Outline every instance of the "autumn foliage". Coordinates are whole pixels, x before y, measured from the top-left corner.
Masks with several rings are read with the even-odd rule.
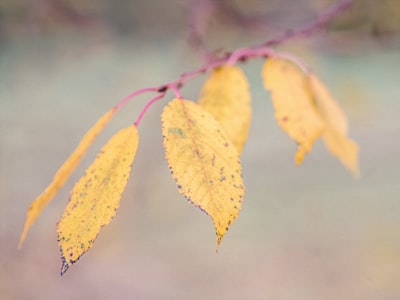
[[[122,129],[109,139],[93,162],[72,189],[69,201],[57,226],[58,239],[62,258],[61,275],[86,252],[92,247],[101,228],[110,222],[115,215],[130,174],[139,141],[138,125],[148,107],[165,96],[168,89],[175,93],[175,98],[166,104],[161,116],[163,141],[166,158],[172,175],[181,194],[195,206],[210,216],[215,228],[218,248],[227,230],[238,216],[245,194],[240,156],[246,141],[251,121],[252,104],[246,75],[237,65],[239,59],[260,57],[265,59],[261,73],[265,89],[269,92],[275,111],[275,118],[279,125],[298,146],[294,163],[301,164],[317,139],[322,138],[329,152],[354,174],[358,176],[358,145],[348,137],[348,127],[345,115],[324,84],[303,63],[289,55],[273,51],[265,46],[234,52],[229,56],[212,62],[192,73],[181,76],[179,80],[154,88],[148,88],[132,94],[108,112],[90,129],[76,149],[61,167],[46,190],[34,200],[27,212],[26,221],[20,239],[21,246],[29,229],[45,207],[65,182],[96,137],[115,113],[128,101],[139,93],[150,92],[158,93],[145,107],[134,124]],[[193,76],[206,71],[210,71],[196,101],[185,100],[179,91],[180,86]],[[261,102],[265,99],[254,99]]]

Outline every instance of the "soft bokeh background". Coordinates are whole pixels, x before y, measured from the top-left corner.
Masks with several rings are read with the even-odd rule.
[[[242,64],[251,83],[254,105],[254,113],[250,136],[242,157],[246,187],[245,203],[239,217],[225,237],[219,252],[215,253],[215,236],[210,219],[185,201],[177,192],[163,156],[159,117],[163,106],[171,98],[171,94],[150,109],[139,127],[141,138],[131,177],[116,218],[102,230],[93,248],[61,278],[59,274],[61,264],[56,237],[55,226],[68,199],[68,193],[101,146],[116,130],[133,122],[150,96],[138,97],[123,109],[100,137],[67,185],[47,208],[31,230],[22,251],[15,250],[27,207],[49,182],[54,173],[95,120],[126,95],[138,88],[162,84],[201,64],[201,59],[187,42],[189,1],[43,1],[18,1],[6,0],[1,3],[0,27],[0,299],[328,299],[400,299],[400,88],[399,1],[357,1],[354,9],[328,26],[331,30],[307,39],[293,41],[282,47],[303,58],[327,84],[348,115],[351,127],[351,136],[359,143],[362,177],[356,181],[318,142],[301,167],[296,167],[293,162],[295,146],[275,123],[271,104],[260,80],[261,59]],[[214,18],[205,39],[207,48],[232,49],[258,43],[278,32],[308,20],[331,1],[223,1],[231,10],[231,15],[220,11]],[[188,83],[181,93],[187,98],[196,99],[203,76]]]

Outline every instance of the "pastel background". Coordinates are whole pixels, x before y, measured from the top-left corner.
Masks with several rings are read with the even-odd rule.
[[[391,300],[400,299],[400,89],[400,17],[398,1],[358,1],[355,10],[330,25],[331,31],[288,43],[280,48],[298,55],[313,68],[330,89],[347,114],[350,122],[350,136],[360,144],[361,179],[354,179],[318,142],[299,168],[294,165],[295,144],[277,127],[268,93],[263,90],[260,75],[262,60],[257,59],[241,64],[250,81],[254,110],[250,135],[242,156],[246,194],[242,211],[224,239],[219,251],[215,254],[215,235],[210,218],[186,202],[176,189],[163,155],[160,121],[161,108],[174,96],[170,94],[148,111],[139,127],[140,142],[131,177],[116,217],[111,224],[103,228],[93,248],[61,278],[59,274],[61,263],[56,237],[56,224],[68,200],[69,191],[107,139],[120,128],[131,124],[150,97],[145,95],[134,100],[117,115],[93,146],[79,168],[32,228],[21,251],[16,250],[27,207],[43,189],[89,127],[107,110],[131,92],[142,87],[160,85],[202,64],[201,58],[188,44],[188,9],[190,1],[8,1],[0,6],[0,299],[308,299],[336,299]],[[266,15],[267,28],[259,29],[232,24],[231,19],[216,15],[206,38],[208,48],[233,49],[258,43],[289,27],[306,22],[330,2],[326,1],[225,1],[247,15]],[[196,99],[204,76],[200,76],[186,85],[181,92],[187,99]]]

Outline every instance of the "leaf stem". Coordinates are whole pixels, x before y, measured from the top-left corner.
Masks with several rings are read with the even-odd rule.
[[[167,85],[174,93],[177,99],[178,98],[180,99],[183,98],[179,90],[179,89],[182,85],[179,81],[177,84],[171,83]]]
[[[141,120],[146,112],[152,104],[161,99],[165,96],[166,92],[162,92],[162,93],[154,97],[149,101],[146,104],[140,113],[137,119],[134,123],[135,126],[138,127],[140,123]]]
[[[288,60],[292,62],[296,65],[301,69],[303,73],[308,74],[311,72],[310,68],[298,57],[289,53],[278,51],[280,52],[275,52],[274,55],[270,55],[279,58],[284,58],[282,59]]]

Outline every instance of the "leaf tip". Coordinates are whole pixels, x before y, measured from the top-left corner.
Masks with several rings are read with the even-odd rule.
[[[25,227],[20,236],[20,238],[17,246],[17,250],[21,250],[26,237],[27,233],[25,229]]]
[[[28,230],[29,232],[30,227],[32,224],[32,222],[29,222],[28,217],[27,215],[27,220],[26,220],[22,231],[20,237],[17,247],[17,250],[21,250],[24,242],[27,236]]]
[[[215,251],[217,252],[215,253],[218,253],[222,240],[223,236],[222,235],[218,235],[217,233],[216,247]]]
[[[295,157],[295,163],[297,166],[301,165],[302,161],[303,163],[304,157],[304,152],[300,151],[297,151]]]
[[[361,173],[359,168],[358,159],[356,158],[354,162],[351,166],[348,167],[352,174],[355,180],[356,179],[360,179],[361,177]]]
[[[60,275],[63,276],[69,268],[70,266],[70,265],[67,261],[63,255],[62,257],[62,264],[61,268]]]
[[[222,228],[220,224],[215,224],[215,229],[217,239],[216,240],[216,252],[218,253],[219,248],[221,244],[223,238],[225,234],[229,229],[230,228],[228,228],[231,223],[231,221],[229,221],[227,226]],[[215,223],[215,221],[213,222]]]
[[[22,233],[21,236],[17,246],[17,250],[20,251],[22,248],[25,238],[26,234],[25,233],[24,237]]]
[[[359,155],[358,157],[359,149],[357,143],[353,142],[353,151],[354,153],[353,158],[351,163],[349,163],[349,168],[352,173],[354,178],[356,179],[360,179],[361,175],[361,173],[359,167]]]

